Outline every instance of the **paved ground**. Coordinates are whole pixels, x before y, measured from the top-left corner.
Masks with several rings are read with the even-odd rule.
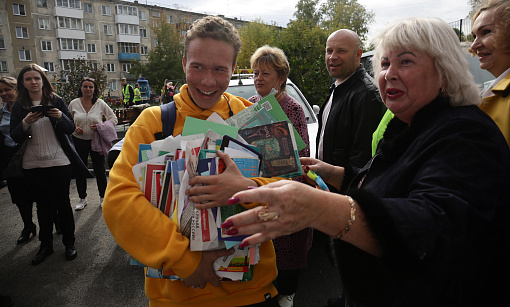
[[[23,227],[17,207],[11,203],[10,196],[6,187],[0,188],[0,295],[10,295],[14,300],[16,306],[148,306],[148,301],[144,293],[143,269],[129,266],[129,256],[115,242],[108,230],[102,216],[95,179],[88,179],[88,206],[83,210],[74,212],[76,227],[76,248],[79,256],[73,261],[66,261],[61,236],[54,234],[54,253],[38,266],[31,266],[31,260],[39,250],[39,242],[36,237],[24,245],[15,245],[16,241]],[[338,285],[340,281],[337,274],[328,261],[324,248],[325,237],[317,233],[309,258],[309,266],[302,273],[298,290],[295,299],[295,307],[325,307],[328,298],[339,295]],[[79,201],[74,179],[71,184],[71,200],[73,207]],[[37,224],[36,213],[34,205],[33,221]]]

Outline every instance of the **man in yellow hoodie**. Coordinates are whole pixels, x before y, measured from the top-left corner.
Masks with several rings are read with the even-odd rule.
[[[274,249],[271,242],[260,245],[260,260],[254,268],[253,280],[245,282],[219,282],[213,268],[213,263],[217,258],[229,255],[232,251],[222,250],[203,252],[190,251],[188,238],[180,234],[177,226],[159,210],[151,205],[139,188],[132,172],[132,166],[136,164],[138,159],[138,145],[142,143],[149,144],[155,140],[154,134],[162,131],[161,111],[160,107],[152,107],[143,111],[127,132],[121,152],[111,172],[103,206],[103,215],[107,225],[117,243],[133,257],[149,267],[171,269],[183,280],[181,281],[145,277],[145,291],[151,306],[278,306],[276,299],[277,292],[272,283],[277,274]],[[180,93],[174,96],[176,107],[176,118],[173,132],[174,136],[181,134],[186,116],[205,119],[215,111],[224,119],[241,111],[251,104],[245,99],[225,93],[234,70],[238,53],[241,47],[241,41],[234,26],[221,18],[208,16],[196,21],[186,35],[183,62],[187,83],[181,87]],[[223,174],[215,176],[212,182],[198,190],[192,191],[192,195],[201,193],[192,197],[222,205],[227,205],[227,200],[236,192],[251,186],[264,184],[272,179],[256,178],[249,179],[242,176],[232,160],[226,155],[220,155],[228,168]]]

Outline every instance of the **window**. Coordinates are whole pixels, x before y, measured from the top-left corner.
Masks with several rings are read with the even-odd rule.
[[[158,11],[153,11],[152,14],[153,17],[160,17],[160,12]]]
[[[83,7],[84,13],[93,14],[93,7],[92,3],[83,3]]]
[[[114,52],[114,50],[113,45],[109,44],[106,44],[105,47],[105,53],[108,54],[113,54]]]
[[[43,41],[45,40],[41,41],[41,47],[42,51],[52,51],[52,42],[50,41]]]
[[[74,39],[67,39],[61,38],[60,41],[60,49],[63,50],[69,50],[84,51],[84,40]]]
[[[109,81],[108,84],[109,89],[112,91],[116,91],[117,89],[117,85],[116,81]]]
[[[140,47],[141,55],[148,55],[148,47],[146,46],[142,46]]]
[[[56,6],[61,7],[65,7],[72,8],[81,9],[81,0],[56,0]]]
[[[130,68],[134,65],[130,63],[123,63],[122,66],[122,71],[128,73],[129,73]]]
[[[119,48],[118,52],[121,53],[139,53],[139,49],[138,44],[132,43],[124,43],[120,42],[118,46]]]
[[[65,28],[70,29],[83,30],[83,24],[81,19],[67,17],[63,17],[59,16],[58,18],[57,16],[57,20],[59,28]]]
[[[140,37],[143,38],[147,38],[147,30],[145,29],[140,29]]]
[[[146,11],[140,11],[139,14],[139,19],[142,20],[146,20]]]
[[[20,61],[31,61],[31,54],[30,50],[26,50],[22,49],[23,50],[19,50],[19,57]]]
[[[90,53],[96,53],[96,45],[97,44],[89,43],[87,45],[87,52]]]
[[[106,64],[107,72],[115,72],[115,64],[113,63],[108,63]]]
[[[0,71],[3,72],[8,72],[8,68],[7,61],[0,61]]]
[[[119,34],[123,34],[134,35],[139,34],[139,28],[137,25],[127,24],[118,24],[118,32]]]
[[[5,44],[4,37],[0,37],[0,49],[6,49]]]
[[[85,32],[88,33],[95,33],[95,25],[90,23],[86,23],[88,24],[85,24]]]
[[[26,16],[25,7],[25,5],[21,4],[17,4],[13,3],[13,14],[15,15],[22,16]]]
[[[113,35],[113,30],[112,25],[104,25],[104,34],[107,35]]]
[[[28,39],[28,29],[25,27],[16,27],[16,37],[19,38],[23,38]]]
[[[50,30],[50,20],[48,19],[43,18],[39,18],[38,20],[39,24],[39,29],[48,30]]]
[[[173,16],[169,15],[167,15],[167,23],[172,23],[173,19]]]
[[[154,47],[157,47],[158,45],[158,39],[156,38],[154,38]]]
[[[96,62],[89,62],[88,64],[92,69],[93,70],[98,70],[98,63]]]
[[[47,7],[47,1],[45,0],[37,0],[37,7]]]
[[[116,14],[123,15],[139,16],[138,15],[138,11],[136,7],[129,6],[123,5],[118,5],[114,8],[116,9]]]
[[[44,62],[44,68],[48,70],[50,72],[55,72],[55,67],[54,63],[50,62]]]
[[[102,15],[111,16],[111,8],[112,7],[108,6],[103,5],[102,8]]]

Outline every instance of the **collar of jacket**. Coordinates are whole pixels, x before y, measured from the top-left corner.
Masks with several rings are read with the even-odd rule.
[[[338,85],[339,86],[348,85],[353,82],[355,82],[352,80],[356,80],[360,75],[364,74],[365,70],[360,63],[360,65],[354,73],[344,82]],[[330,86],[329,91],[330,96],[332,92],[337,86],[335,82]]]
[[[433,118],[438,116],[438,114],[451,107],[449,103],[449,98],[439,95],[430,103],[416,113],[410,126],[401,120],[396,116],[389,122],[386,130],[380,144],[381,149],[380,154],[384,157],[398,157],[416,137],[423,128],[434,124]]]

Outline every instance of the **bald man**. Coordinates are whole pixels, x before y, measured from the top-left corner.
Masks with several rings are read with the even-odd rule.
[[[325,63],[330,76],[336,80],[330,89],[330,95],[323,105],[319,114],[319,133],[317,137],[317,158],[328,163],[346,168],[345,182],[350,182],[350,175],[353,169],[358,169],[364,166],[371,157],[371,146],[372,134],[376,129],[386,109],[382,101],[377,88],[371,77],[360,64],[362,52],[360,37],[351,30],[341,29],[331,34],[326,42]],[[348,187],[343,187],[344,192]]]

